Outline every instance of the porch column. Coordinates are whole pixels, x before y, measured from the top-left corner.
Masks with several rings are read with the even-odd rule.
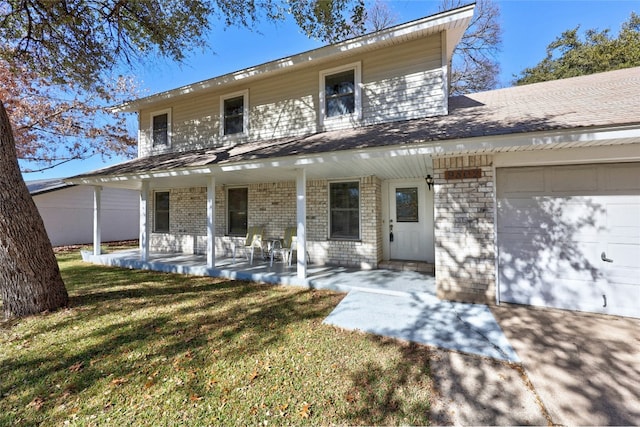
[[[101,254],[101,193],[102,187],[98,186],[93,186],[93,200],[94,204],[93,217],[93,254],[97,256]]]
[[[148,204],[149,182],[145,180],[141,184],[140,195],[139,220],[139,237],[140,255],[141,261],[147,261],[149,257],[149,249],[148,226],[147,214]]]
[[[212,175],[207,186],[207,268],[215,268],[215,176]]]
[[[306,279],[307,268],[306,233],[306,169],[298,169],[296,176],[297,210],[297,277],[300,279]]]

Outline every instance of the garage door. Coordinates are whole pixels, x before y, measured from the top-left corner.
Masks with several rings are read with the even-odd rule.
[[[501,301],[628,316],[640,317],[640,163],[514,168],[497,168],[497,220],[499,296]]]

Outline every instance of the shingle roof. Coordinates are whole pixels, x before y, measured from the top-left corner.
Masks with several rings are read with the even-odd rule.
[[[35,195],[49,192],[54,191],[73,186],[73,184],[66,183],[63,179],[59,178],[55,178],[53,179],[48,179],[28,181],[25,182],[31,195]]]
[[[157,155],[136,159],[75,177],[80,178],[177,169],[261,159],[340,151],[441,141],[445,145],[447,141],[470,138],[547,131],[640,125],[640,67],[522,86],[513,87],[449,98],[449,115],[366,126],[354,129],[319,133],[306,136],[261,141],[236,145]]]

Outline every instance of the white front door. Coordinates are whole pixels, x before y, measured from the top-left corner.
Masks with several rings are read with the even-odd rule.
[[[433,229],[433,193],[428,191],[424,180],[409,180],[405,181],[390,181],[389,186],[389,233],[387,237],[389,241],[389,251],[390,259],[397,260],[408,260],[430,262],[434,262]]]

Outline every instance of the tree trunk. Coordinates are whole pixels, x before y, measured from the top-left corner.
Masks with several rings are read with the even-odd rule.
[[[5,318],[25,316],[65,307],[68,303],[68,295],[52,248],[41,217],[22,177],[18,164],[14,139],[9,119],[1,99],[0,102],[0,297],[3,307]]]

